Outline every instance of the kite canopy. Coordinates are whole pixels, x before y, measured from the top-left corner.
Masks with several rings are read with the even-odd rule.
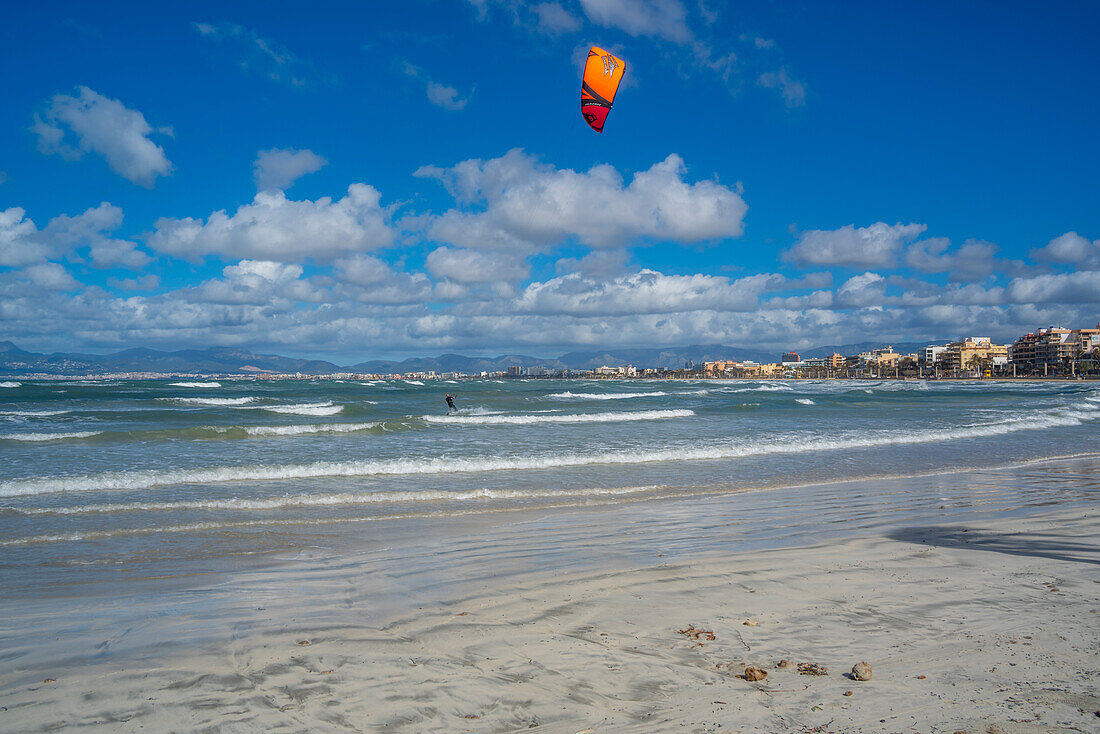
[[[582,81],[581,110],[585,121],[597,132],[602,133],[605,121],[611,109],[618,88],[625,72],[625,62],[601,48],[593,46],[588,53]]]

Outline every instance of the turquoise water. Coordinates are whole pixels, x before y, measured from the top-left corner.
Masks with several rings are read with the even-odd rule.
[[[31,569],[48,569],[70,582],[87,566],[151,569],[159,562],[180,573],[211,558],[238,557],[307,546],[334,535],[368,536],[373,522],[395,518],[459,518],[473,513],[625,503],[662,498],[742,494],[745,502],[773,488],[870,477],[904,476],[1100,452],[1100,384],[1038,382],[994,383],[823,381],[280,381],[175,379],[154,381],[0,380],[0,576],[30,585]],[[444,394],[456,393],[459,413],[447,417]],[[1044,501],[1058,502],[1057,485],[1045,489]]]

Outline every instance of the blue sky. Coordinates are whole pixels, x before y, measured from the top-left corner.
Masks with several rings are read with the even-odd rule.
[[[574,348],[721,343],[780,349],[868,340],[905,341],[985,334],[1002,339],[1045,325],[1093,326],[1100,316],[1100,147],[1097,143],[1100,8],[1097,4],[796,2],[719,3],[702,0],[411,1],[399,3],[8,4],[0,13],[0,61],[6,72],[0,109],[0,336],[28,349],[106,351],[132,346],[165,348],[229,345],[338,360],[460,352],[552,354]],[[579,115],[579,73],[586,49],[597,43],[627,60],[626,78],[602,136],[589,130]]]

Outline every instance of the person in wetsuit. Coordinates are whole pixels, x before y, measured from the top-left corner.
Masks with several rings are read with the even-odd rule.
[[[446,397],[446,401],[448,405],[448,415],[453,411],[457,411],[457,408],[454,402],[454,396],[447,394]]]

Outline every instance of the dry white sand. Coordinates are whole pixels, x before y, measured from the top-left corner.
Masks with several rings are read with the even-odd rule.
[[[0,731],[13,732],[76,728],[99,731],[507,731],[536,728],[540,731],[1003,732],[1100,731],[1100,599],[1100,515],[1089,512],[1083,516],[986,519],[813,547],[739,554],[630,570],[570,575],[532,574],[451,604],[430,605],[384,623],[296,629],[292,620],[281,620],[282,631],[258,633],[247,629],[193,648],[31,669],[0,671]],[[776,667],[781,659],[827,666],[828,675],[814,676]],[[871,664],[874,677],[865,683],[845,676],[859,660]],[[752,683],[737,677],[750,664],[767,670],[767,679]],[[678,632],[691,626],[714,633],[695,641]],[[356,569],[350,568],[345,583],[356,583]]]

